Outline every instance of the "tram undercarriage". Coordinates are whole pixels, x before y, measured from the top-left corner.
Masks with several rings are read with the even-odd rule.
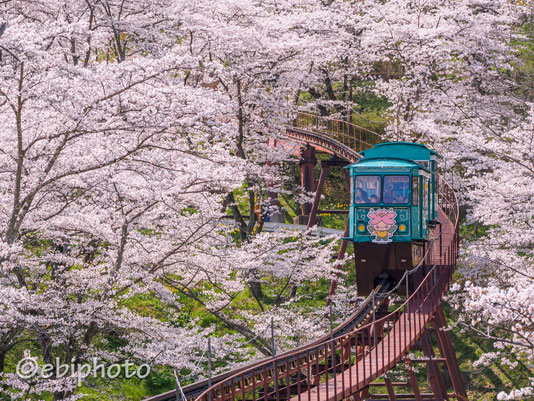
[[[355,256],[356,278],[358,291],[358,295],[363,296],[368,296],[378,283],[385,278],[390,278],[394,284],[401,280],[406,270],[411,270],[419,264],[423,257],[424,247],[424,243],[408,242],[393,242],[388,244],[362,243],[355,244]],[[404,291],[404,287],[402,284],[397,291]]]

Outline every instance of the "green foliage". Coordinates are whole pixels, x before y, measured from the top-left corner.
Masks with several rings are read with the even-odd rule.
[[[168,367],[163,367],[152,371],[150,375],[145,379],[144,383],[143,383],[147,391],[147,395],[156,395],[164,392],[169,391],[175,388],[175,382],[172,369]]]

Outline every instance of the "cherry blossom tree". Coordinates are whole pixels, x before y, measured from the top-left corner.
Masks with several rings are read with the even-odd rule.
[[[196,1],[34,0],[29,8],[26,1],[12,0],[1,3],[0,54],[0,263],[0,366],[2,389],[14,398],[49,392],[57,399],[79,398],[72,378],[34,382],[21,380],[5,367],[8,356],[30,348],[43,362],[64,361],[84,362],[95,356],[110,362],[129,359],[191,370],[207,335],[221,324],[236,334],[214,338],[217,356],[225,354],[227,339],[254,344],[253,358],[273,353],[266,332],[273,320],[279,346],[287,349],[322,333],[321,311],[302,300],[308,295],[304,290],[332,277],[332,241],[294,232],[263,233],[254,212],[258,202],[266,204],[269,192],[281,191],[290,179],[283,169],[294,158],[288,148],[270,148],[268,138],[280,134],[299,108],[349,117],[348,86],[353,79],[368,79],[374,71],[389,71],[373,83],[375,93],[390,101],[388,137],[425,142],[442,153],[468,211],[467,222],[487,225],[487,236],[466,241],[462,268],[463,286],[456,296],[462,302],[463,324],[495,342],[498,352],[485,358],[527,361],[532,372],[532,185],[532,105],[523,97],[512,72],[519,62],[516,55],[520,18],[529,8],[503,0],[364,1]],[[206,329],[182,314],[186,302],[194,302],[218,321]],[[162,312],[150,314],[136,305],[147,298]],[[503,399],[528,396],[527,386],[499,396]],[[339,292],[339,304],[350,301],[350,288]],[[117,338],[120,344],[111,351],[106,343]],[[228,209],[235,223],[220,219]]]
[[[505,1],[488,2],[475,0],[453,1],[440,0],[428,2],[395,0],[386,2],[366,2],[354,24],[361,27],[360,44],[368,53],[366,59],[374,63],[389,63],[397,72],[397,77],[376,81],[376,92],[385,95],[390,103],[388,133],[391,139],[427,142],[444,156],[442,167],[447,179],[452,180],[467,211],[467,223],[485,227],[485,236],[464,240],[464,256],[460,269],[463,285],[455,297],[461,312],[460,324],[481,337],[492,340],[497,350],[481,359],[481,363],[501,362],[513,366],[519,362],[524,363],[531,379],[534,375],[533,363],[533,276],[531,231],[533,202],[532,182],[532,108],[513,73],[520,66],[521,36],[518,28],[523,21],[522,16],[532,13],[528,7]],[[499,395],[499,399],[525,399],[532,396],[532,383],[524,386]]]
[[[500,392],[497,399],[528,399],[533,397],[534,375],[534,274],[532,258],[532,224],[534,200],[534,191],[531,184],[534,177],[534,166],[532,158],[533,129],[532,122],[532,104],[527,104],[527,117],[515,127],[493,136],[491,140],[481,146],[481,150],[491,157],[491,168],[474,175],[468,182],[474,186],[469,193],[473,205],[470,220],[488,225],[487,233],[482,239],[470,241],[467,248],[467,255],[463,272],[467,279],[463,292],[458,293],[456,301],[464,306],[467,313],[460,322],[482,337],[493,340],[496,351],[490,354],[490,358],[483,357],[480,363],[488,365],[497,361],[513,369],[523,362],[531,375],[530,382],[524,388],[512,389],[511,393]]]
[[[248,243],[262,228],[262,215],[277,213],[276,206],[272,201],[272,195],[283,190],[284,184],[293,185],[292,179],[284,170],[287,161],[295,162],[293,155],[284,147],[273,147],[267,139],[282,133],[296,110],[299,91],[312,87],[316,80],[316,65],[325,65],[333,60],[336,47],[327,45],[339,41],[339,27],[344,18],[339,12],[339,7],[326,6],[321,2],[272,1],[248,2],[227,0],[218,2],[204,1],[192,3],[189,10],[191,17],[185,20],[183,28],[188,32],[187,43],[189,54],[200,59],[199,68],[192,70],[183,78],[191,85],[210,86],[232,98],[238,129],[234,144],[237,156],[249,162],[243,190],[230,192],[226,197],[226,205],[233,215],[242,243]],[[258,273],[251,275],[249,286],[254,297],[258,300],[263,296],[262,282]],[[262,211],[258,216],[254,212],[258,209]]]
[[[317,316],[314,310],[300,316],[294,295],[288,299],[286,288],[331,276],[332,243],[293,233],[251,234],[235,242],[221,220],[221,201],[226,198],[230,207],[235,205],[234,191],[244,184],[251,189],[281,179],[278,171],[265,162],[287,160],[287,152],[269,149],[265,131],[280,128],[284,122],[288,94],[299,84],[296,66],[305,53],[299,48],[310,41],[305,28],[293,31],[288,27],[306,22],[302,16],[287,3],[282,11],[272,4],[251,5],[145,1],[137,2],[40,0],[27,7],[27,2],[13,0],[2,4],[3,33],[0,39],[0,108],[1,118],[0,150],[0,259],[2,268],[0,275],[0,368],[3,392],[14,399],[49,391],[57,399],[79,399],[72,377],[36,381],[21,379],[6,369],[6,356],[30,347],[44,363],[82,363],[96,357],[111,362],[128,359],[192,370],[195,352],[211,329],[201,329],[193,319],[184,323],[181,314],[183,297],[195,300],[231,329],[250,340],[264,354],[270,353],[261,325],[278,315],[277,332],[281,337],[304,331],[309,338],[321,330],[310,321]],[[276,284],[259,303],[264,312],[256,317],[235,316],[234,301],[254,280],[270,280]],[[138,309],[136,302],[147,298],[162,308],[160,317]],[[214,339],[216,349],[224,349],[225,336]],[[120,338],[119,345],[110,350],[107,342]],[[287,40],[279,42],[278,30],[288,34]]]
[[[164,5],[153,2],[132,3],[36,1],[28,11],[25,2],[11,2],[2,6],[6,28],[1,40],[2,57],[1,104],[2,121],[1,156],[2,273],[0,277],[2,301],[0,368],[11,348],[21,342],[38,342],[43,362],[54,363],[55,356],[63,362],[82,362],[96,356],[112,360],[128,356],[179,367],[190,363],[182,356],[191,354],[197,343],[198,328],[174,325],[172,310],[165,322],[139,313],[127,305],[143,294],[152,294],[166,304],[173,294],[157,278],[170,259],[189,253],[193,243],[216,232],[220,194],[242,184],[241,162],[233,156],[225,141],[234,131],[224,105],[229,103],[212,90],[186,87],[178,76],[192,60],[166,51],[174,39],[169,35],[152,36],[179,23],[166,15]],[[52,391],[56,400],[72,396],[71,378],[30,386],[7,374],[6,382],[9,388],[32,392]],[[111,356],[101,345],[108,335],[124,338],[124,344]],[[13,390],[13,398],[22,395]]]

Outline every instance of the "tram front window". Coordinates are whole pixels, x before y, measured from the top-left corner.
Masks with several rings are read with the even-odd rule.
[[[399,204],[405,204],[409,203],[410,197],[410,176],[384,176],[384,186],[383,195],[384,203]]]
[[[381,185],[380,176],[356,176],[354,188],[355,188],[354,199],[354,203],[379,203],[381,195]]]

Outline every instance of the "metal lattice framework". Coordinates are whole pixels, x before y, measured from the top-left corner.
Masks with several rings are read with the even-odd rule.
[[[347,398],[362,391],[381,375],[394,367],[405,358],[409,351],[420,338],[436,313],[440,312],[440,300],[447,289],[454,269],[458,253],[458,210],[455,196],[446,183],[441,180],[440,202],[450,213],[449,227],[445,227],[441,253],[436,255],[433,248],[427,255],[427,261],[436,261],[417,288],[401,306],[391,313],[343,336],[285,354],[240,372],[205,391],[196,401],[264,400],[333,401]]]

